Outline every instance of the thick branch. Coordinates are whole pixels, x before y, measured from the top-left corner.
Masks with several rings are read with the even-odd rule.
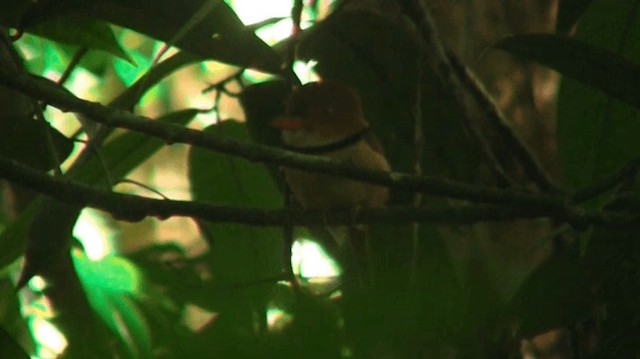
[[[595,212],[588,212],[574,206],[545,204],[525,206],[503,206],[486,204],[476,205],[456,205],[450,206],[400,207],[370,210],[336,210],[328,211],[287,209],[275,210],[221,206],[200,202],[153,199],[95,189],[66,180],[44,174],[12,160],[0,157],[0,177],[15,182],[65,203],[96,208],[109,212],[116,218],[129,221],[138,221],[147,216],[166,218],[173,216],[185,216],[198,218],[214,222],[225,222],[259,226],[303,225],[351,224],[366,223],[393,223],[424,222],[466,224],[471,224],[483,221],[509,221],[519,219],[550,217],[579,226],[590,224],[609,226],[619,226],[640,225],[636,220],[633,224],[627,220],[633,218],[634,214]]]
[[[145,117],[134,115],[126,111],[107,107],[97,103],[80,99],[62,87],[45,78],[31,75],[11,73],[0,67],[0,84],[46,102],[65,111],[78,112],[95,121],[107,126],[118,127],[136,131],[164,140],[167,144],[184,143],[247,159],[251,161],[278,165],[341,176],[390,187],[407,189],[435,196],[489,203],[519,205],[550,205],[561,206],[565,200],[563,197],[537,194],[513,190],[502,190],[490,187],[473,185],[433,177],[375,171],[359,168],[347,163],[339,162],[323,157],[305,155],[266,146],[236,141],[213,134],[164,123],[153,121]]]

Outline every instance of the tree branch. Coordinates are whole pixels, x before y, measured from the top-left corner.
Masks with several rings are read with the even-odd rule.
[[[516,205],[506,206],[486,204],[412,207],[395,207],[383,209],[343,209],[327,211],[313,210],[282,209],[276,210],[222,206],[202,202],[153,199],[95,189],[63,179],[46,175],[15,161],[0,157],[0,177],[19,184],[68,204],[91,207],[111,213],[117,219],[128,221],[138,221],[148,216],[163,218],[175,216],[187,216],[215,222],[235,223],[258,226],[305,225],[325,225],[342,224],[424,222],[458,224],[472,224],[483,221],[506,221],[550,217],[581,227],[588,225],[597,225],[609,227],[636,227],[640,225],[637,213],[590,211],[563,203],[539,203],[526,206]]]
[[[62,110],[80,113],[92,120],[107,126],[123,128],[143,133],[164,140],[167,144],[184,143],[235,156],[241,157],[251,161],[283,166],[315,172],[335,175],[394,188],[401,188],[436,196],[457,199],[498,204],[525,205],[536,205],[541,204],[562,206],[566,199],[560,196],[539,194],[516,189],[504,190],[491,187],[466,184],[466,183],[427,176],[418,176],[402,173],[375,171],[357,167],[345,162],[340,162],[323,157],[300,154],[272,147],[233,140],[214,134],[154,121],[142,116],[136,116],[125,110],[110,108],[95,102],[80,99],[64,88],[45,78],[32,75],[11,73],[0,67],[0,84],[35,98],[40,99]]]
[[[356,167],[348,163],[335,161],[324,157],[304,155],[267,146],[232,140],[212,133],[207,133],[170,124],[153,121],[145,117],[134,115],[124,110],[107,107],[97,103],[80,99],[64,88],[45,78],[19,73],[13,73],[4,68],[0,68],[0,84],[30,96],[44,101],[61,109],[80,113],[95,121],[105,125],[137,131],[163,140],[169,144],[178,142],[192,145],[258,162],[341,176],[361,181],[394,188],[401,188],[436,196],[482,203],[487,203],[538,208],[565,208],[575,200],[580,201],[599,194],[604,189],[608,188],[622,176],[627,176],[638,167],[634,161],[618,173],[575,193],[573,196],[534,193],[523,190],[511,189],[506,190],[485,186],[474,185],[430,176],[419,176],[402,173],[375,171]],[[22,184],[23,180],[14,177],[13,181]]]

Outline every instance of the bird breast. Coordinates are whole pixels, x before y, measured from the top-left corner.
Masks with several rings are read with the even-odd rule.
[[[291,169],[284,169],[285,178],[293,194],[303,207],[308,208],[328,209],[328,208],[360,206],[365,207],[383,207],[388,197],[387,188],[339,177]],[[376,170],[389,171],[390,167],[383,155],[371,148],[365,141],[363,140],[344,148],[321,155],[340,161],[348,161],[357,166]],[[310,145],[307,138],[306,145]]]

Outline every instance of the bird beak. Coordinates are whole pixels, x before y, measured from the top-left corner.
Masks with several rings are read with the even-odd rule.
[[[302,120],[293,118],[281,118],[271,121],[270,125],[281,130],[290,130],[294,131],[298,130],[302,130],[305,126],[304,122]]]

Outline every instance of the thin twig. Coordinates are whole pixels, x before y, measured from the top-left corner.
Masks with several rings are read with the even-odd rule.
[[[135,185],[155,194],[165,200],[170,200],[170,198],[158,190],[144,183],[134,180],[125,178],[120,180],[115,184],[118,184],[127,183]]]
[[[422,122],[422,97],[421,86],[423,77],[421,67],[417,65],[417,79],[415,89],[415,101],[412,107],[414,126],[414,143],[415,151],[414,174],[418,176],[422,176],[422,162],[424,151],[424,140]],[[418,266],[418,261],[420,254],[420,223],[413,223],[411,260],[410,283],[415,285],[417,280]],[[413,196],[413,207],[419,207],[422,203],[422,194],[417,192]]]
[[[76,51],[64,71],[61,75],[57,82],[58,84],[63,85],[69,78],[73,71],[87,52],[89,48],[85,47],[82,47]]]
[[[286,271],[289,275],[292,288],[298,297],[301,295],[301,289],[298,281],[295,276],[292,261],[292,248],[294,241],[294,229],[292,223],[284,223],[282,227],[283,245],[283,262],[285,263]],[[286,67],[289,73],[294,74],[293,68],[295,61],[295,52],[297,44],[297,38],[301,31],[300,23],[303,6],[303,0],[294,0],[291,9],[292,28],[291,35],[291,40],[287,49]],[[288,210],[292,209],[294,204],[293,194],[289,186],[285,182],[285,199],[284,208]],[[288,88],[292,88],[295,84],[295,79],[290,76],[286,78]]]
[[[543,190],[555,193],[560,191],[521,141],[516,136],[489,96],[473,78],[468,70],[450,53],[446,50],[440,40],[430,12],[423,1],[417,0],[399,1],[405,13],[416,25],[425,45],[425,50],[430,54],[429,59],[433,61],[432,66],[436,72],[444,88],[448,90],[458,104],[463,115],[468,124],[474,123],[479,109],[489,121],[494,124],[500,134],[507,142],[516,157],[520,162],[526,172],[537,185]]]

